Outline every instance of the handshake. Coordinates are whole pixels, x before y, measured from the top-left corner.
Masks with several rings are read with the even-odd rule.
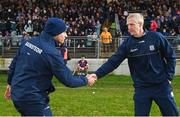
[[[96,74],[87,74],[86,76],[88,80],[88,84],[89,86],[93,86],[94,84],[97,80],[97,78]]]

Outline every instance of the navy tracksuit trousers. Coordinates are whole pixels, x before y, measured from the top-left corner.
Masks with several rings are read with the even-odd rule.
[[[135,88],[134,100],[135,108],[135,116],[148,116],[150,112],[151,104],[152,106],[152,101],[153,101],[158,105],[161,112],[163,116],[178,116],[178,109],[175,103],[174,96],[172,90],[172,88],[169,82],[168,81],[154,86],[147,87]]]
[[[42,101],[43,102],[24,101],[13,101],[14,105],[16,109],[21,115],[22,116],[52,116],[52,115],[49,104]]]

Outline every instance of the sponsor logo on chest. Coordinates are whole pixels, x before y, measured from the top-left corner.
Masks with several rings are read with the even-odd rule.
[[[150,45],[149,48],[150,51],[154,51],[155,49],[154,45]]]
[[[130,49],[130,52],[134,52],[138,50],[137,48],[133,49]]]

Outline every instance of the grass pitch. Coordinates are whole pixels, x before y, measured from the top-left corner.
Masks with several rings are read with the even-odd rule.
[[[55,79],[53,81],[57,90],[54,93],[50,94],[50,99],[51,99],[50,103],[52,112],[54,116],[132,116],[134,115],[133,104],[133,91],[134,93],[133,83],[130,77],[131,76],[124,76],[108,75],[104,78],[103,78],[96,83],[93,87],[69,88],[68,88],[64,86]],[[5,74],[0,74],[0,116],[18,116],[19,114],[15,109],[11,101],[9,100],[5,100],[3,95],[6,87],[6,83],[7,75]],[[176,102],[179,107],[180,107],[180,76],[176,76],[176,77],[172,83],[174,91]],[[150,115],[153,116],[161,116],[160,112],[157,106],[153,102]]]

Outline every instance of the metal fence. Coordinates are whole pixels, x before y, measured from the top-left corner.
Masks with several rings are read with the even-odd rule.
[[[84,55],[88,58],[107,58],[111,56],[117,49],[119,46],[123,41],[123,40],[127,38],[128,37],[124,36],[118,38],[114,38],[112,39],[112,43],[109,48],[108,52],[104,52],[102,47],[103,47],[101,43],[98,38],[92,35],[88,36],[70,36],[66,39],[65,43],[68,48],[71,58],[78,58]],[[4,58],[12,58],[15,54],[21,43],[22,35],[17,35],[19,36],[2,37],[1,35],[0,40],[0,56]],[[166,37],[168,40],[172,45],[176,52],[177,58],[180,58],[180,36],[170,36]]]

